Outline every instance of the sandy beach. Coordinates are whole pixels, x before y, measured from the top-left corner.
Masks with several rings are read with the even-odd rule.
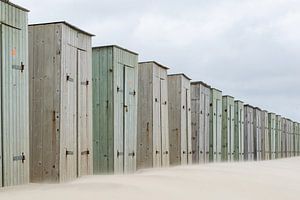
[[[41,185],[35,184],[10,188],[6,188],[0,189],[0,200],[59,200],[74,199],[72,200],[93,199],[116,200],[120,199],[127,200],[157,200],[161,199],[184,200],[188,198],[200,199],[225,200],[267,200],[265,199],[280,200],[298,200],[300,197],[300,158],[291,158],[271,161],[236,163],[226,163],[190,166],[161,169],[142,170],[133,175],[121,176],[93,176],[81,178],[71,183],[61,184],[45,184]]]

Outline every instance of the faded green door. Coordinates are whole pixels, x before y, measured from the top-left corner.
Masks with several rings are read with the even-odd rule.
[[[1,78],[1,95],[2,103],[1,101],[2,125],[1,129],[2,135],[2,149],[3,158],[2,163],[4,186],[9,186],[27,183],[29,178],[29,164],[28,159],[29,149],[28,142],[29,144],[28,112],[28,66],[25,66],[26,58],[26,44],[23,42],[20,29],[2,25],[1,27],[2,31],[1,54],[2,61]]]
[[[124,146],[125,144],[124,151],[124,172],[127,173],[134,172],[136,169],[136,127],[136,112],[137,106],[136,100],[137,102],[137,97],[135,85],[136,85],[135,80],[135,70],[134,68],[129,66],[125,66],[124,69],[124,124]]]

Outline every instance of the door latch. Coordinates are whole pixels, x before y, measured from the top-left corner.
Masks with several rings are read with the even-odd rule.
[[[126,112],[128,112],[128,105],[124,105],[125,111]]]

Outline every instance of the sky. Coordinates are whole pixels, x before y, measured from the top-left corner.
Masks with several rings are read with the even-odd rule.
[[[184,73],[196,81],[201,80],[216,88],[222,90],[224,95],[230,95],[246,103],[300,122],[300,0],[294,0],[146,0],[43,0],[13,0],[13,2],[23,6],[30,10],[29,17],[29,23],[38,23],[56,21],[66,21],[96,35],[93,39],[93,46],[116,44],[139,53],[139,61],[154,60],[171,68],[169,73]]]

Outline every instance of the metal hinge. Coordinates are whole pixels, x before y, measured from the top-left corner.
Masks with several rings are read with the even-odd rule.
[[[136,95],[136,91],[134,90],[133,92],[129,92],[129,94],[135,96]]]
[[[123,156],[125,154],[122,152],[117,151],[117,157]]]
[[[87,85],[89,85],[89,81],[87,80],[82,82],[81,81],[81,85],[89,86]]]
[[[90,151],[89,150],[81,152],[81,155],[89,155],[90,153]]]
[[[74,155],[74,152],[72,151],[68,151],[67,149],[66,153],[67,157],[69,155]]]
[[[23,164],[26,159],[25,155],[24,154],[23,152],[22,155],[18,156],[13,156],[13,161],[22,161]]]
[[[74,79],[70,77],[72,76],[68,75],[66,76],[66,80],[70,82],[74,82]]]
[[[122,92],[124,91],[119,88],[121,87],[117,87],[117,92]]]
[[[12,68],[16,70],[21,70],[19,71],[23,72],[25,67],[22,61],[21,64],[22,65],[12,65]]]
[[[128,156],[136,157],[135,156],[135,152],[131,152],[133,153],[129,153]]]

